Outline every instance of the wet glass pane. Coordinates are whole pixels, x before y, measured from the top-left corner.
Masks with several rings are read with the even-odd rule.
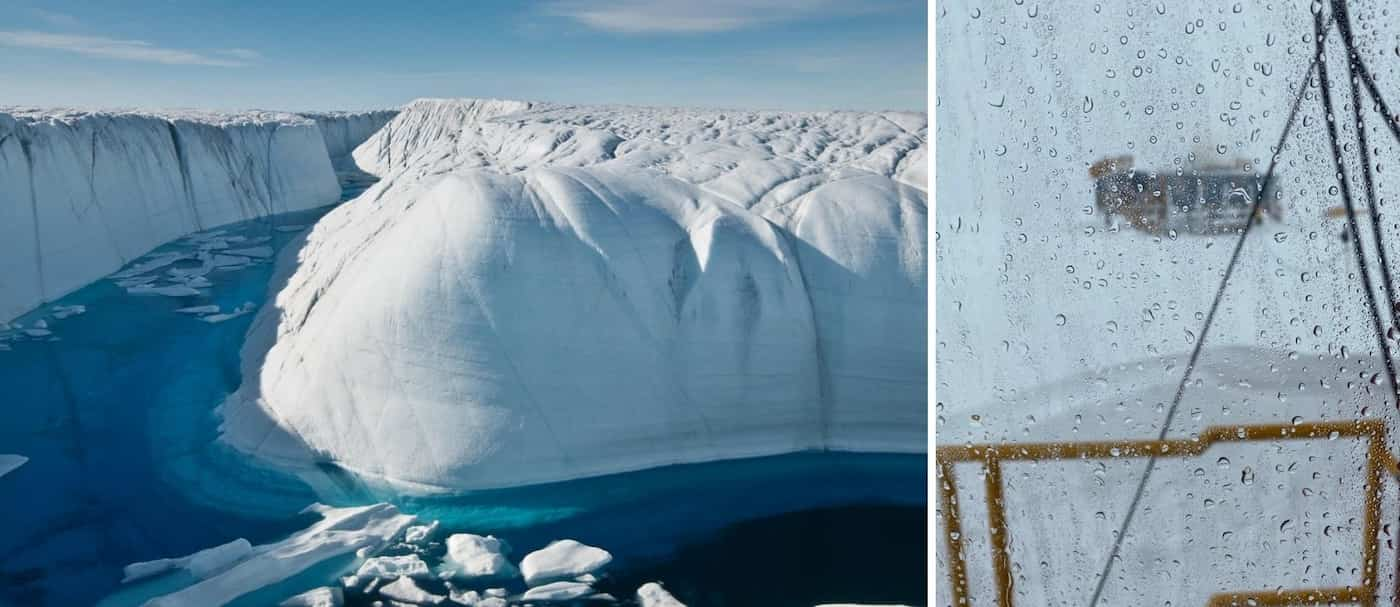
[[[1392,362],[1397,354],[1395,255],[1400,248],[1395,160],[1400,153],[1400,131],[1389,117],[1400,102],[1400,26],[1385,3],[1119,2],[938,2],[936,105],[936,381],[938,605],[1248,605],[1390,601],[1396,586],[1396,393]]]

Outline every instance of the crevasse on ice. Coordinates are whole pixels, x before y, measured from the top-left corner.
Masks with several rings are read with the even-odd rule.
[[[199,112],[101,112],[0,108],[0,320],[7,320],[114,271],[155,246],[192,232],[268,215],[317,207],[335,202],[340,194],[330,157],[346,152],[392,116],[384,112],[301,115],[260,111],[226,114]]]
[[[662,465],[817,449],[922,453],[926,446],[927,117],[916,113],[792,113],[574,106],[491,100],[420,100],[353,152],[357,165],[383,178],[373,189],[322,218],[299,251],[289,250],[280,262],[286,285],[254,322],[244,352],[243,386],[223,405],[223,440],[247,453],[292,467],[328,461],[407,490],[456,490],[523,485]]]

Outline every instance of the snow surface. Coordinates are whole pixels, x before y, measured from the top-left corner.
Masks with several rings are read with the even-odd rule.
[[[604,549],[587,545],[572,539],[565,539],[552,542],[545,547],[530,553],[521,561],[519,568],[527,586],[535,586],[561,580],[573,580],[582,576],[594,574],[612,561],[612,555]]]
[[[223,113],[191,111],[90,111],[0,107],[0,319],[9,319],[115,271],[157,245],[187,234],[234,222],[326,205],[337,201],[340,191],[330,159],[334,153],[342,156],[390,118],[393,112],[296,114],[262,111]]]
[[[921,453],[926,448],[927,120],[923,114],[730,112],[647,108],[568,106],[495,100],[425,100],[412,103],[353,154],[357,165],[383,178],[377,185],[318,221],[303,250],[281,257],[288,284],[254,321],[244,352],[243,385],[223,406],[223,440],[241,450],[292,468],[328,458],[347,469],[415,492],[517,486],[670,464],[823,449]]]

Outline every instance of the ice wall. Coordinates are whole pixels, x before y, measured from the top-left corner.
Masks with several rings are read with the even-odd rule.
[[[921,452],[926,444],[926,186],[921,179],[927,128],[924,114],[801,114],[565,106],[494,100],[416,101],[354,153],[358,164],[381,174],[381,183],[319,221],[302,250],[281,260],[288,284],[254,322],[244,353],[244,384],[224,405],[224,439],[241,450],[290,466],[325,460],[408,489],[461,490],[537,483],[662,465],[816,449]]]
[[[12,108],[0,110],[0,319],[9,319],[112,272],[153,247],[179,236],[228,223],[329,204],[336,201],[340,192],[319,130],[312,120],[291,114],[264,112],[229,114],[56,111]]]
[[[339,167],[350,155],[356,147],[365,141],[397,115],[397,110],[373,110],[369,111],[302,112],[299,114],[315,121],[321,132],[327,152],[333,163]]]

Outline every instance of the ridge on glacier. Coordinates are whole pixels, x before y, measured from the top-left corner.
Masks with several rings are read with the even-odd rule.
[[[356,165],[382,178],[378,185],[320,219],[299,251],[291,247],[278,262],[285,287],[254,321],[244,348],[243,385],[221,406],[223,441],[262,460],[307,470],[328,462],[411,491],[469,490],[546,482],[664,465],[819,449],[918,453],[926,449],[927,116],[914,113],[792,113],[564,105],[494,100],[419,100],[353,152]]]

